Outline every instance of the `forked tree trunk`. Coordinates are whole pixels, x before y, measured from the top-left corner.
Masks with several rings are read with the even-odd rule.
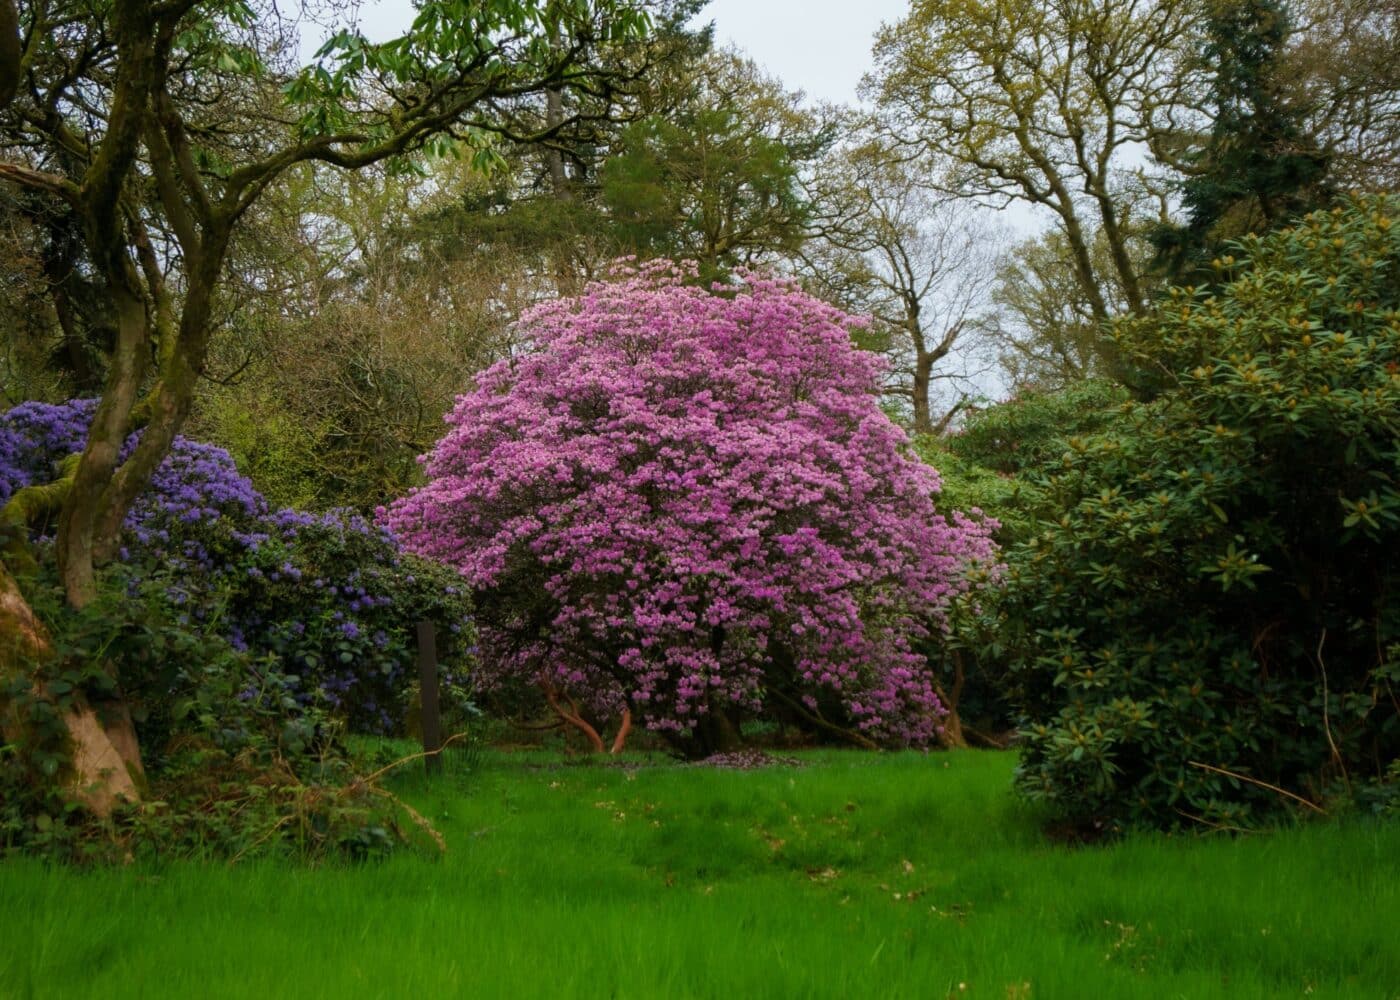
[[[62,718],[71,746],[71,764],[65,778],[72,797],[100,817],[108,817],[120,800],[138,801],[144,778],[129,712],[122,711],[107,719],[88,703],[78,699]],[[0,677],[31,676],[35,665],[45,663],[54,654],[49,633],[36,616],[7,569],[0,563],[0,652]],[[7,742],[21,743],[26,737],[26,723],[13,704],[0,706],[0,733]],[[35,697],[43,697],[36,682]]]
[[[583,735],[593,753],[601,753],[605,752],[605,744],[597,729],[583,716],[576,701],[566,696],[562,699],[553,685],[546,681],[541,683],[540,687],[551,709],[564,725],[574,728]],[[632,728],[632,716],[630,708],[624,708],[618,730],[608,751],[612,755],[620,754],[624,750],[627,738]],[[568,708],[563,704],[564,700],[568,702]]]

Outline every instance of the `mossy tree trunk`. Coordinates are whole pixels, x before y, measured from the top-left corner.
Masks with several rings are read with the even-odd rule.
[[[121,800],[138,801],[144,777],[129,715],[121,705],[116,715],[77,696],[63,705],[60,718],[66,734],[70,759],[60,778],[67,784],[72,798],[103,818],[109,815]],[[23,676],[29,680],[36,699],[43,700],[46,693],[33,672],[53,658],[53,647],[48,632],[25,599],[14,577],[0,564],[0,638],[0,680]],[[28,720],[16,704],[0,704],[0,734],[6,742],[21,743],[27,739]]]

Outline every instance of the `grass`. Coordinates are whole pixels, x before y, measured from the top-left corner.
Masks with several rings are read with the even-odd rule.
[[[406,855],[359,867],[307,870],[271,863],[232,867],[178,862],[146,870],[62,871],[23,861],[0,866],[0,997],[532,997],[727,998],[869,997],[1096,998],[1400,997],[1400,824],[1355,819],[1236,839],[1139,836],[1108,847],[1070,848],[1045,843],[1030,812],[1008,790],[1013,759],[1007,754],[873,755],[812,754],[803,768],[736,772],[674,766],[567,765],[536,755],[488,755],[475,772],[428,784],[416,776],[400,778],[400,791],[438,824],[451,848],[443,860]]]

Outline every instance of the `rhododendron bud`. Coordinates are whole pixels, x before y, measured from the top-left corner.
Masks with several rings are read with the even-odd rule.
[[[381,515],[406,548],[456,567],[477,591],[485,687],[514,681],[547,684],[610,714],[626,706],[652,729],[686,737],[709,712],[759,712],[769,698],[887,745],[925,744],[934,736],[941,713],[926,662],[911,645],[941,626],[948,599],[968,586],[969,564],[994,559],[989,523],[935,511],[938,474],[910,456],[905,435],[876,405],[880,362],[850,343],[858,320],[805,294],[791,282],[749,274],[738,287],[706,292],[673,264],[651,264],[528,312],[518,326],[533,350],[485,370],[448,416],[449,431],[424,462],[427,482]]]

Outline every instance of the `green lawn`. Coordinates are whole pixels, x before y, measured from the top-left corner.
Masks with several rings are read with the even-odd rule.
[[[476,771],[427,786],[418,778],[401,779],[401,788],[444,832],[451,850],[442,861],[407,855],[357,868],[305,870],[267,863],[249,866],[174,864],[155,870],[56,871],[31,862],[0,865],[0,997],[708,997],[1091,998],[1400,997],[1400,825],[1353,820],[1240,839],[1138,837],[1104,849],[1049,846],[1010,789],[1011,755],[969,752],[949,755],[810,754],[805,768],[734,772],[669,765],[620,767],[546,764],[541,756],[488,756]]]

